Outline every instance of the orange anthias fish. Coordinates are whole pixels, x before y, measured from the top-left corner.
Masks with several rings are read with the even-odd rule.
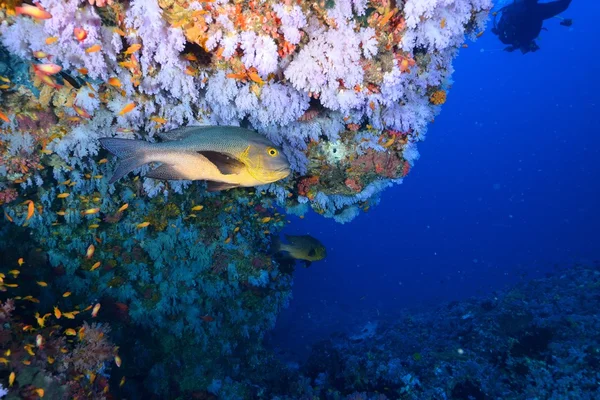
[[[129,46],[127,50],[123,53],[127,55],[132,54],[140,49],[141,49],[142,45],[140,44],[134,44],[130,46]]]
[[[79,27],[75,27],[73,32],[75,37],[79,42],[83,42],[87,37],[87,31],[84,29]]]
[[[116,77],[112,77],[107,80],[108,84],[115,87],[120,88],[122,85],[121,81]]]
[[[136,104],[132,102],[132,103],[127,104],[119,113],[119,114],[117,115],[122,116],[132,111],[136,106]]]
[[[85,50],[86,53],[94,53],[100,51],[102,49],[101,45],[97,44],[90,47]]]
[[[95,249],[95,247],[92,243],[88,248],[86,252],[86,258],[89,259],[93,256]]]
[[[101,307],[100,303],[97,303],[93,308],[92,312],[92,316],[94,319],[97,315]]]
[[[76,105],[73,105],[73,108],[78,115],[84,118],[88,118],[88,119],[92,117],[89,113],[80,107]]]
[[[34,69],[39,72],[48,75],[53,75],[61,71],[62,67],[55,64],[49,63],[47,64],[34,64]]]
[[[52,15],[49,13],[42,7],[39,4],[35,6],[28,4],[24,3],[19,7],[15,7],[15,11],[17,15],[26,15],[40,20],[44,20],[52,18]]]
[[[206,322],[213,322],[214,320],[214,318],[213,317],[209,315],[204,315],[206,316],[202,316],[201,319]]]

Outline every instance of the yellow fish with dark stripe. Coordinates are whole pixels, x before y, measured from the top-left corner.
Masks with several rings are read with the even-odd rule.
[[[121,159],[109,183],[113,183],[135,169],[143,165],[154,162],[161,163],[158,167],[149,171],[146,176],[151,178],[165,180],[207,180],[209,192],[239,187],[251,187],[271,183],[287,177],[291,173],[289,162],[281,150],[266,138],[254,131],[239,127],[227,126],[195,126],[185,127],[159,134],[163,141],[159,143],[151,143],[146,141],[115,138],[103,138],[99,140],[103,147]]]
[[[327,255],[325,246],[318,240],[309,235],[301,235],[297,236],[291,235],[284,235],[286,239],[289,243],[281,243],[278,237],[272,237],[272,252],[278,253],[285,258],[290,258],[303,261],[305,266],[306,267],[310,266],[312,262],[324,259]]]

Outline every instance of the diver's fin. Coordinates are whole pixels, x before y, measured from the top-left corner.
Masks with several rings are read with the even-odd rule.
[[[182,179],[181,174],[171,165],[166,164],[162,164],[156,168],[147,172],[145,176],[149,178],[157,179],[162,180],[178,180]]]
[[[557,0],[547,3],[537,3],[535,6],[535,14],[539,19],[545,20],[553,17],[567,10],[572,0]]]
[[[235,174],[239,173],[241,169],[245,167],[245,164],[233,157],[227,154],[219,152],[213,151],[199,151],[198,153],[205,157],[217,167],[222,174],[226,175],[231,174]]]
[[[233,188],[239,187],[239,185],[230,183],[211,181],[206,181],[207,187],[207,191],[212,192],[224,190],[227,190]]]
[[[133,170],[145,164],[145,153],[151,143],[145,141],[116,138],[100,138],[99,141],[102,146],[111,153],[121,159],[114,172],[109,182],[110,185]]]
[[[560,23],[560,25],[567,27],[571,27],[573,23],[573,20],[571,19],[563,19]]]
[[[304,266],[305,268],[309,268],[311,266],[312,262],[307,260],[304,260]]]

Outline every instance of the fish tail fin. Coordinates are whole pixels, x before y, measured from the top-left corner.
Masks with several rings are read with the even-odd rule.
[[[135,169],[147,163],[146,157],[146,151],[151,144],[145,141],[115,138],[100,138],[100,143],[104,148],[114,155],[121,159],[114,172],[109,182],[109,185],[113,183]]]

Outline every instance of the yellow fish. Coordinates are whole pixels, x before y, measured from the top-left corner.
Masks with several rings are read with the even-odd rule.
[[[294,236],[292,235],[284,235],[289,244],[281,243],[278,237],[273,238],[272,249],[273,253],[278,253],[285,257],[304,261],[306,268],[314,261],[318,261],[324,259],[326,256],[326,249],[324,245],[316,239],[309,235]]]
[[[166,180],[206,180],[210,191],[224,190],[237,187],[250,187],[275,182],[290,175],[290,163],[280,149],[263,136],[253,131],[239,127],[225,126],[190,126],[158,134],[164,141],[160,143],[150,143],[146,141],[112,138],[99,139],[102,146],[122,160],[109,183],[113,183],[134,169],[151,162],[160,162],[160,166],[148,172],[147,177]]]

